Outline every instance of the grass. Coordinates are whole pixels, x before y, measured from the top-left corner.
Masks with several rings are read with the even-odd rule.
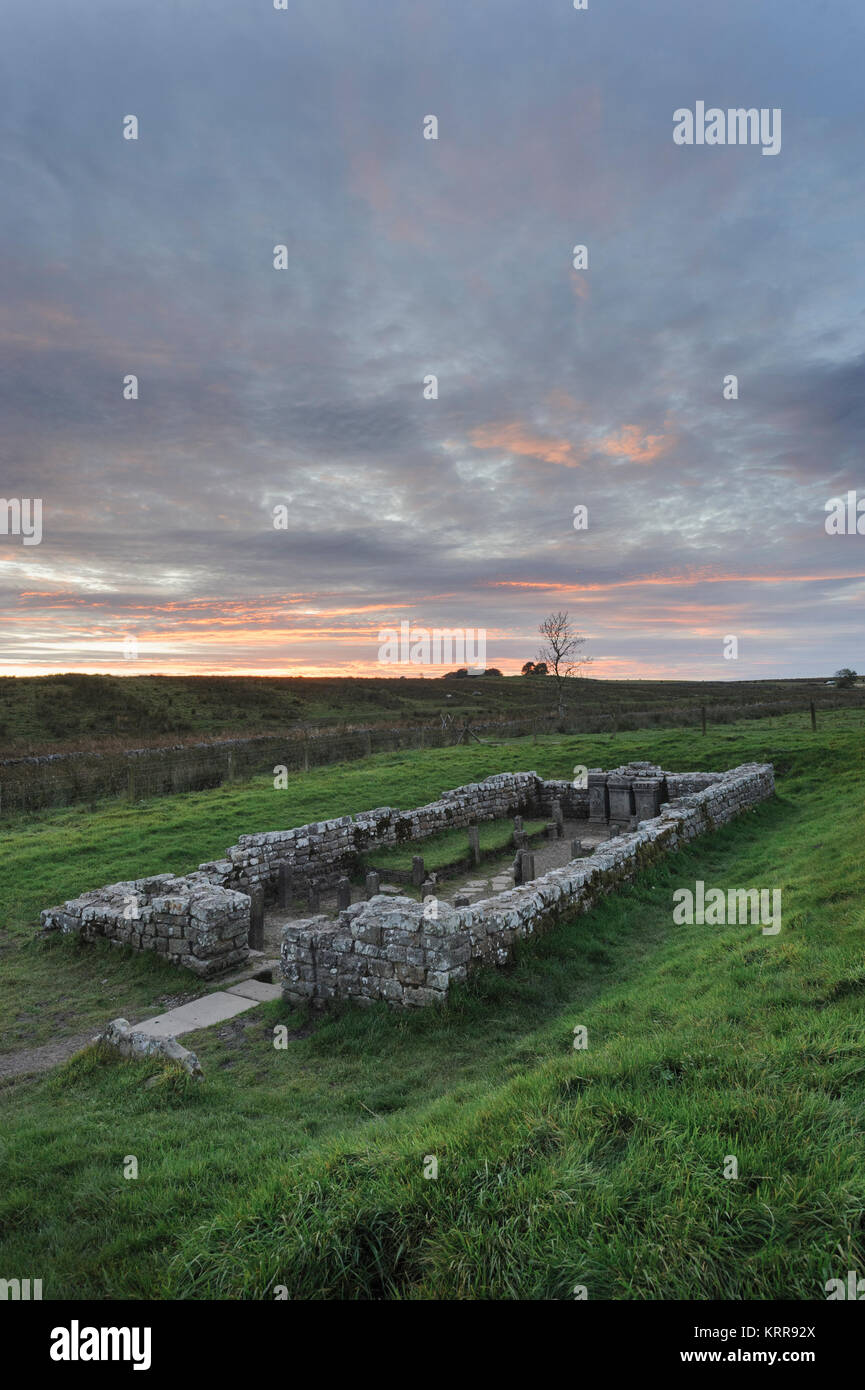
[[[115,807],[82,821],[63,812],[21,827],[4,854],[6,868],[27,853],[55,888],[94,866],[78,864],[75,835],[85,835],[102,868],[147,850],[147,870],[181,866],[159,860],[192,849],[210,857],[244,829],[272,824],[278,796],[285,825],[350,809],[382,804],[413,805],[449,785],[511,766],[564,777],[576,763],[610,766],[641,755],[673,767],[720,767],[768,757],[779,775],[777,798],[643,874],[629,889],[522,949],[513,968],[478,973],[443,1009],[407,1014],[349,1008],[314,1025],[274,1003],[187,1040],[206,1069],[201,1085],[156,1064],[122,1062],[93,1048],[44,1078],[7,1085],[2,1098],[0,1230],[3,1269],[44,1278],[46,1298],[272,1298],[281,1284],[292,1298],[570,1299],[579,1284],[595,1299],[813,1299],[828,1278],[865,1266],[865,1022],[865,921],[861,856],[862,715],[839,710],[814,735],[802,720],[780,719],[709,732],[656,732],[581,743],[573,738],[381,758],[297,777],[285,794],[253,786],[141,806],[137,841]],[[697,879],[724,887],[781,887],[785,924],[776,938],[747,927],[672,926],[672,891]],[[26,958],[50,960],[74,998],[79,987],[74,946]],[[12,890],[19,933],[35,888]],[[573,1050],[573,1027],[588,1027],[588,1049]],[[138,1156],[139,1178],[123,1179],[124,1156]],[[726,1156],[738,1158],[739,1180],[723,1178]],[[273,1046],[278,1023],[290,1031],[287,1048]],[[439,1162],[436,1180],[423,1177],[431,1155]],[[247,818],[268,805],[268,819]]]
[[[284,732],[290,728],[391,723],[439,723],[440,713],[491,720],[550,716],[555,710],[553,682],[535,677],[486,676],[452,680],[409,677],[381,679],[218,676],[109,676],[70,673],[40,677],[0,677],[0,753],[9,756],[60,749],[112,749],[212,737]],[[863,686],[846,692],[826,685],[825,679],[742,681],[615,681],[580,678],[567,687],[571,717],[607,721],[611,727],[639,711],[639,722],[691,723],[706,703],[716,716],[761,703],[769,713],[773,702],[793,701],[805,711],[809,700],[862,704]]]
[[[367,853],[364,857],[367,867],[389,872],[411,870],[414,854],[422,854],[426,871],[439,871],[459,865],[469,860],[470,853],[466,829],[451,829],[432,835],[419,844],[383,846]],[[513,818],[480,822],[478,839],[482,858],[502,855],[512,846],[514,833]],[[546,821],[523,818],[523,831],[533,837],[543,831]]]
[[[143,974],[139,959],[122,950],[34,940],[40,910],[103,884],[163,872],[181,873],[223,854],[243,833],[292,826],[388,804],[404,810],[436,798],[441,791],[500,771],[535,770],[548,777],[570,776],[576,764],[614,766],[633,758],[653,758],[669,768],[705,767],[716,771],[747,759],[775,761],[783,769],[789,756],[810,759],[816,777],[821,757],[849,744],[851,732],[863,727],[860,711],[832,711],[823,715],[815,738],[806,716],[794,715],[711,728],[706,736],[693,729],[566,737],[542,736],[487,745],[473,744],[433,750],[384,753],[359,761],[288,775],[286,788],[276,792],[270,776],[176,797],[158,797],[132,804],[108,801],[88,811],[78,806],[40,812],[6,822],[0,866],[0,1051],[38,1045],[120,1014],[132,1020],[149,1016],[167,992],[180,987],[194,995],[201,989],[190,974],[153,964],[154,976]]]

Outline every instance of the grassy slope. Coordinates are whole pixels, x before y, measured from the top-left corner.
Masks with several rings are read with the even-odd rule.
[[[5,833],[0,858],[0,1052],[80,1032],[119,1013],[133,1020],[149,1016],[176,987],[198,992],[192,976],[152,961],[144,971],[139,960],[112,949],[77,948],[71,943],[36,944],[32,938],[40,910],[102,884],[159,872],[183,872],[222,854],[243,832],[286,827],[385,804],[404,809],[435,798],[442,790],[497,771],[536,769],[546,776],[565,776],[576,764],[614,766],[628,758],[656,757],[663,765],[723,768],[746,757],[785,756],[782,750],[812,748],[807,719],[797,715],[710,730],[706,738],[691,729],[604,736],[526,739],[485,746],[475,744],[431,751],[380,754],[362,761],[289,776],[287,789],[275,791],[270,776],[203,792],[130,804],[109,801],[92,813],[75,806],[24,817]],[[861,727],[859,711],[823,715],[815,747],[824,747],[831,730]],[[62,948],[62,967],[54,953]]]
[[[827,718],[817,737],[791,719],[728,727],[723,733],[624,735],[590,751],[573,738],[507,750],[474,749],[385,757],[300,778],[286,800],[284,824],[336,808],[418,801],[470,775],[512,765],[563,775],[576,762],[614,763],[642,755],[676,766],[724,766],[753,757],[771,757],[782,774],[779,798],[645,875],[631,890],[523,950],[514,969],[479,974],[445,1011],[409,1016],[351,1009],[276,1051],[270,1029],[302,1021],[274,1004],[228,1030],[192,1038],[208,1077],[202,1087],[150,1065],[119,1063],[91,1051],[47,1079],[10,1086],[3,1104],[2,1265],[44,1276],[47,1296],[266,1297],[284,1283],[292,1296],[566,1298],[578,1282],[595,1298],[815,1298],[826,1278],[863,1265],[865,1066],[862,1061],[865,926],[861,858],[862,716],[844,712]],[[785,925],[777,938],[746,927],[672,927],[671,890],[698,877],[717,885],[782,887]],[[225,819],[249,811],[211,793],[141,809],[152,869],[180,833],[188,849],[196,803],[201,835],[222,834],[199,857],[232,840]],[[132,855],[113,808],[89,819],[90,854]],[[5,856],[18,864],[31,836],[61,847],[63,815],[32,825]],[[74,842],[45,873],[55,881],[78,872]],[[589,1050],[570,1047],[575,1023],[589,1026]],[[739,1181],[721,1177],[726,1154],[739,1156]],[[121,1177],[126,1154],[140,1158],[138,1181]],[[274,792],[256,788],[241,794],[272,808]],[[438,1181],[423,1180],[423,1158],[438,1157]],[[54,956],[54,969],[81,954],[65,944]]]
[[[114,676],[68,674],[33,678],[0,677],[0,754],[19,755],[33,750],[168,743],[183,738],[284,731],[304,724],[324,728],[342,723],[437,722],[440,711],[483,719],[528,718],[551,713],[555,704],[553,682],[537,678],[424,679]],[[705,701],[710,707],[793,699],[806,710],[808,701],[839,697],[823,680],[733,681],[615,681],[579,679],[569,685],[569,702],[582,716],[623,717],[630,711],[679,710],[680,716],[659,721],[671,724],[683,722]],[[862,688],[841,695],[843,700],[862,700]]]

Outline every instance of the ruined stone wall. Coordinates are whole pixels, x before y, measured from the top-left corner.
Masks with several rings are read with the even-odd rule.
[[[554,800],[558,800],[565,819],[582,820],[588,819],[589,809],[588,789],[575,787],[573,782],[565,780],[539,780],[536,804],[538,814],[548,818],[552,817]]]
[[[324,885],[355,868],[360,854],[379,845],[421,841],[439,831],[517,813],[550,814],[556,799],[567,817],[618,821],[629,830],[602,845],[591,859],[579,859],[528,884],[458,912],[438,903],[438,919],[432,921],[413,900],[379,897],[344,911],[336,924],[320,917],[288,928],[282,952],[287,994],[296,999],[385,998],[395,1003],[427,1003],[443,995],[471,960],[505,960],[515,936],[542,930],[564,913],[580,910],[656,852],[665,851],[727,819],[774,792],[772,765],[750,765],[724,773],[668,773],[643,762],[608,772],[590,770],[586,790],[565,781],[544,781],[534,772],[502,774],[446,792],[436,801],[405,813],[388,807],[287,830],[242,836],[222,860],[206,863],[184,878],[166,874],[109,885],[41,913],[43,927],[155,952],[203,977],[219,973],[247,960],[251,904],[249,894],[260,887],[272,898],[282,862],[298,877]]]
[[[204,978],[244,962],[247,958],[251,899],[244,894],[215,886],[200,874],[181,877],[164,874],[148,878],[117,883],[87,893],[41,913],[42,930],[77,934],[86,940],[104,939],[139,950],[152,950],[172,963],[186,967]]]
[[[589,909],[601,897],[632,878],[641,868],[745,811],[775,793],[773,766],[748,764],[721,774],[706,774],[710,784],[669,801],[656,816],[602,844],[591,857],[577,859],[525,885],[459,910],[441,902],[434,905],[380,895],[344,910],[335,923],[322,916],[290,924],[283,932],[281,967],[284,997],[293,1004],[326,1004],[329,1000],[350,999],[368,1003],[380,999],[402,1008],[444,1001],[450,985],[464,979],[472,963],[505,965],[517,939],[547,931],[559,921]]]
[[[286,830],[243,835],[222,860],[199,866],[214,881],[244,889],[261,884],[268,900],[276,895],[279,867],[284,863],[297,881],[314,881],[322,887],[334,883],[341,875],[354,872],[362,852],[381,846],[420,841],[448,828],[464,828],[477,821],[490,820],[534,809],[545,785],[566,787],[568,783],[544,784],[535,772],[497,774],[480,783],[470,784],[443,793],[437,801],[405,812],[387,807]]]

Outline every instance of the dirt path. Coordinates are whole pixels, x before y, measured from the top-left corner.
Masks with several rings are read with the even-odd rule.
[[[92,1028],[90,1031],[37,1047],[0,1055],[0,1081],[24,1074],[44,1072],[65,1061],[75,1053],[91,1043],[97,1030]]]

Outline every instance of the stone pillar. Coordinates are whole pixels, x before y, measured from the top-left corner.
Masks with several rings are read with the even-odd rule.
[[[248,942],[249,950],[264,951],[264,891],[261,886],[250,887],[249,893],[250,901],[250,922]]]
[[[320,893],[318,884],[313,882],[308,885],[308,907],[311,914],[317,914],[320,909]]]
[[[380,883],[379,874],[375,871],[370,871],[366,873],[365,887],[367,901],[379,893]]]
[[[589,798],[589,821],[605,823],[609,820],[609,796],[607,786],[607,773],[601,770],[592,769],[587,772],[587,778]]]
[[[513,837],[514,841],[514,845],[517,850],[529,848],[529,839],[528,834],[524,831],[515,831]]]
[[[564,819],[560,799],[554,798],[552,802],[552,818],[556,825],[558,838],[563,838],[564,834]]]
[[[519,886],[522,882],[521,861],[521,855],[519,851],[513,860],[512,869],[515,886]]]
[[[609,821],[618,825],[629,826],[635,814],[635,804],[631,777],[620,775],[614,773],[609,775],[607,781],[607,787],[609,794]]]
[[[559,834],[557,825],[555,821],[551,821],[546,824],[545,829],[546,837],[549,842],[557,839]]]
[[[530,851],[524,850],[520,852],[520,864],[521,882],[524,884],[529,882],[535,878],[535,871],[534,854]]]
[[[518,815],[513,818],[514,832],[523,832],[523,819],[521,815]]]
[[[662,791],[663,779],[653,777],[635,778],[632,784],[635,804],[635,813],[638,821],[651,819],[659,815],[661,803],[665,799]]]
[[[468,827],[468,838],[471,861],[474,866],[478,866],[481,862],[479,839],[479,826],[475,824]]]
[[[570,850],[572,859],[581,858],[583,853],[582,841],[578,839],[572,839]]]
[[[436,883],[434,879],[430,878],[426,878],[423,883],[421,889],[421,896],[423,901],[430,897],[435,897]]]
[[[288,908],[293,889],[292,874],[289,865],[285,862],[281,862],[278,867],[278,899],[279,907],[283,909]]]
[[[346,877],[342,877],[338,880],[337,887],[337,908],[339,912],[351,906],[351,885],[350,880]]]
[[[412,862],[411,879],[412,885],[418,888],[422,886],[425,876],[424,861],[422,856],[413,856]]]

